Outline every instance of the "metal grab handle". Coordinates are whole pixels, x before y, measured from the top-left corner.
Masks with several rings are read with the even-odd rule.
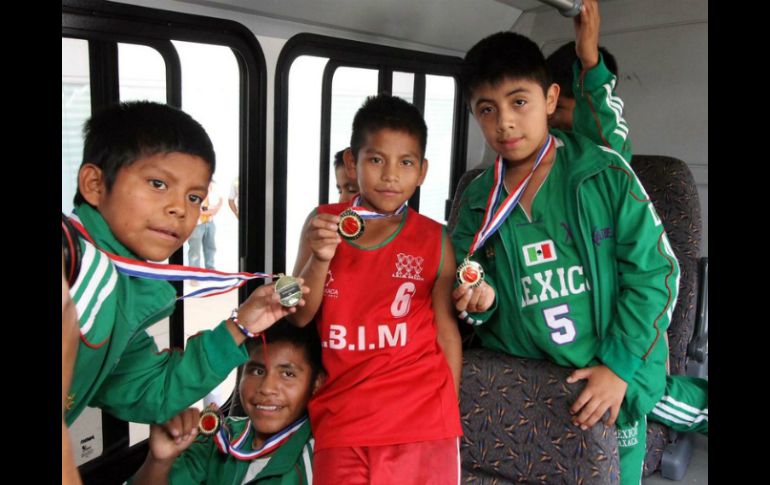
[[[541,2],[549,5],[557,9],[563,16],[568,17],[573,17],[578,15],[582,6],[583,2],[582,0],[538,0]]]

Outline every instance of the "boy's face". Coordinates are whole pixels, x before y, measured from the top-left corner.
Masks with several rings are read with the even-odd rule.
[[[364,142],[356,155],[346,149],[344,156],[347,177],[357,179],[364,206],[381,213],[394,212],[407,200],[412,196],[418,186],[422,184],[427,173],[428,161],[422,159],[420,144],[417,137],[407,132],[385,128],[366,135]]]
[[[347,202],[354,198],[359,192],[358,184],[355,178],[351,179],[347,177],[345,167],[344,165],[335,169],[336,186],[339,194],[339,202]]]
[[[206,197],[211,174],[209,165],[199,157],[177,152],[154,154],[138,159],[134,163],[119,170],[111,190],[107,190],[101,170],[92,164],[82,166],[79,175],[79,190],[86,200],[98,210],[109,226],[116,239],[140,258],[153,261],[164,261],[186,241],[197,224],[202,202]]]
[[[574,112],[576,102],[574,98],[567,97],[562,94],[558,98],[556,108],[555,110],[548,120],[550,127],[566,131],[572,131],[573,127],[573,110]]]
[[[474,116],[478,122],[490,147],[502,155],[506,160],[514,162],[527,162],[535,159],[537,151],[544,143],[548,134],[548,116],[554,112],[559,92],[559,86],[553,83],[545,94],[540,84],[530,79],[512,78],[507,77],[495,85],[488,83],[482,84],[473,91],[470,105]]]
[[[320,375],[313,379],[313,372],[304,349],[289,342],[281,341],[267,344],[267,365],[262,345],[253,352],[245,366],[239,389],[241,399],[245,411],[250,418],[257,435],[255,446],[260,446],[271,436],[289,425],[305,414],[308,402],[321,383]]]

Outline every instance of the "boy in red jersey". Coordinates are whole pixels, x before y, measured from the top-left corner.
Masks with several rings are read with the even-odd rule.
[[[457,395],[461,369],[461,344],[450,296],[455,273],[454,251],[442,225],[406,208],[406,203],[427,175],[428,162],[424,157],[428,128],[417,108],[403,100],[386,95],[368,98],[354,118],[350,149],[343,154],[348,177],[357,179],[361,194],[351,202],[323,205],[310,215],[304,229],[294,273],[303,277],[311,292],[306,305],[289,319],[302,327],[315,317],[322,343],[322,356],[328,379],[308,405],[315,443],[314,484],[423,483],[459,483],[459,437],[461,433]]]

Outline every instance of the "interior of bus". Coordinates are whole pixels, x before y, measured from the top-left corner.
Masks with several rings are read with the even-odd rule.
[[[512,31],[531,37],[547,56],[575,36],[568,0],[418,0],[410,3],[397,0],[62,0],[62,213],[71,213],[83,151],[82,125],[98,108],[119,102],[147,99],[181,108],[202,124],[213,141],[218,161],[210,197],[222,204],[216,218],[216,270],[292,273],[304,219],[316,206],[338,200],[333,154],[349,145],[351,119],[366,97],[386,92],[415,104],[424,116],[430,134],[426,150],[431,173],[409,202],[409,207],[449,227],[461,193],[472,179],[496,160],[458,87],[459,66],[470,47],[493,32]],[[708,378],[708,0],[601,0],[601,42],[618,62],[618,86],[633,140],[632,165],[660,213],[683,272],[680,295],[668,337],[671,373]],[[84,484],[122,483],[134,473],[146,456],[149,425],[122,421],[89,406],[69,429],[76,462]],[[708,437],[677,433],[661,427],[649,431],[643,484],[708,483]],[[255,280],[236,291],[208,298],[179,300],[174,314],[148,329],[160,349],[184,346],[188,338],[219,323],[259,285]],[[483,394],[489,376],[521,363],[491,363],[480,353],[470,353],[462,370],[468,393]],[[465,483],[508,483],[505,473],[487,469],[481,454],[469,454],[463,461]],[[240,370],[236,370],[198,405],[214,402],[226,410],[237,407],[236,383]],[[465,429],[466,447],[495,445],[485,431]],[[532,372],[534,384],[559,375],[556,369],[525,365],[521,372]],[[186,244],[167,261],[173,264],[191,264]],[[612,455],[611,438],[598,436],[589,444]],[[179,294],[194,290],[193,282],[173,282]],[[570,455],[565,466],[606,466],[592,461],[581,465]],[[480,400],[473,403],[478,409],[497,404]],[[460,405],[468,422],[477,415]]]

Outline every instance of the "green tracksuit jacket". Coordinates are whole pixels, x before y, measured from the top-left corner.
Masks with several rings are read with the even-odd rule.
[[[562,218],[569,223],[586,279],[589,283],[592,304],[594,337],[599,341],[594,355],[576,356],[576,360],[606,365],[629,384],[622,409],[627,420],[645,416],[660,398],[665,387],[665,363],[668,353],[663,335],[669,324],[677,294],[679,269],[660,220],[640,183],[623,157],[613,150],[598,146],[582,135],[552,130],[563,144],[557,150],[556,163],[564,164],[561,194],[566,212]],[[504,234],[510,230],[510,217],[473,257],[482,264],[487,273],[486,280],[496,291],[495,303],[487,312],[469,315],[483,346],[521,357],[549,359],[549,355],[539,348],[514,343],[509,337],[520,329],[523,290],[517,267],[520,248],[512,247]],[[458,263],[462,262],[475,233],[481,225],[487,198],[493,183],[493,169],[488,169],[473,181],[462,195],[459,218],[452,236]],[[608,228],[599,244],[595,243],[595,228]]]
[[[78,278],[70,291],[77,308],[81,335],[65,417],[67,424],[71,424],[86,406],[98,407],[124,420],[145,423],[163,423],[203,397],[225,379],[231,370],[247,360],[248,356],[244,346],[236,346],[223,321],[213,330],[202,332],[188,339],[185,350],[175,349],[160,351],[146,329],[174,312],[176,294],[173,287],[165,281],[132,277],[119,273],[107,257],[82,238],[83,259]],[[99,248],[120,256],[137,259],[129,250],[114,238],[106,222],[96,210],[87,204],[80,204],[75,212]]]

